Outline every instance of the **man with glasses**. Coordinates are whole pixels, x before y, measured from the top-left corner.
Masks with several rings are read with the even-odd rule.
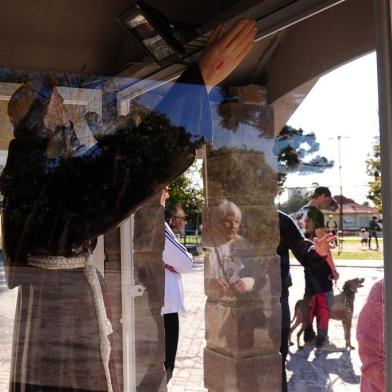
[[[187,216],[184,210],[180,205],[176,204],[172,207],[170,214],[169,220],[169,224],[173,232],[179,237],[184,235],[185,233],[185,229],[187,221]]]
[[[184,234],[186,220],[186,216],[184,210],[180,206],[176,206],[173,210],[173,216],[169,219],[170,225],[165,221],[165,245],[163,255],[163,261],[165,265],[165,288],[164,305],[161,311],[164,318],[165,340],[165,367],[167,378],[167,383],[171,379],[175,364],[179,335],[179,312],[185,312],[183,286],[182,284],[181,273],[192,272],[193,259],[192,256],[178,240],[174,232]],[[162,192],[160,201],[162,206],[165,207],[166,201],[169,197],[169,189],[167,186]]]

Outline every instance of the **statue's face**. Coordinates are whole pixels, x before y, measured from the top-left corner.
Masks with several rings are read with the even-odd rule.
[[[54,132],[56,129],[58,127],[66,125],[70,120],[70,116],[63,102],[64,100],[62,96],[58,92],[56,88],[54,88],[51,97],[44,120],[44,127]]]
[[[44,120],[44,127],[50,131],[51,136],[47,148],[48,157],[53,158],[57,156],[67,156],[71,154],[74,148],[75,148],[79,145],[79,141],[75,133],[70,116],[63,102],[63,99],[56,89],[54,89],[47,110]]]
[[[221,221],[219,225],[219,231],[222,238],[225,242],[228,242],[234,239],[234,238],[238,232],[241,222],[240,218],[234,214],[233,213],[229,213],[225,215],[225,216]]]

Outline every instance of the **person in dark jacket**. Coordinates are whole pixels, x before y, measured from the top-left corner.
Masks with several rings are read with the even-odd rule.
[[[378,237],[378,232],[381,230],[380,225],[379,225],[377,216],[373,216],[371,220],[369,222],[368,229],[369,233],[368,244],[369,249],[371,249],[371,239],[374,238],[375,240],[376,245],[376,249],[378,252],[379,248]]]
[[[333,234],[327,234],[320,239],[317,239],[313,242],[305,238],[296,224],[293,219],[283,212],[278,211],[279,217],[279,221],[280,241],[277,250],[281,264],[281,301],[282,316],[281,345],[280,350],[282,357],[282,392],[287,391],[287,378],[285,368],[285,363],[288,352],[288,341],[290,326],[290,311],[288,299],[289,295],[289,288],[292,284],[290,269],[289,251],[290,249],[298,261],[303,265],[304,269],[307,292],[304,294],[310,298],[316,293],[324,292],[332,289],[332,282],[327,278],[331,273],[330,268],[326,260],[330,247],[330,243],[333,239]]]

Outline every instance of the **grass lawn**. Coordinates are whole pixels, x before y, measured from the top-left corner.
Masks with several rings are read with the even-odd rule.
[[[379,251],[343,251],[339,256],[337,250],[332,250],[332,255],[334,260],[383,260],[383,252]],[[289,255],[291,260],[295,260],[295,258],[291,251]]]
[[[361,238],[356,236],[349,236],[351,237],[344,236],[343,239],[344,242],[357,243],[359,243],[360,245]],[[383,238],[381,237],[379,237],[378,240],[379,242],[383,242]],[[372,242],[374,242],[374,239],[372,239]]]
[[[383,258],[383,252],[379,251],[367,251],[369,250],[361,251],[362,250],[356,251],[344,251],[344,248],[343,251],[339,256],[337,250],[332,250],[333,259],[339,260],[344,259],[365,260],[382,260]]]
[[[201,240],[199,239],[201,238],[194,235],[187,235],[186,238],[186,243],[189,244],[199,244]],[[185,242],[185,238],[183,235],[180,239],[180,241],[183,245]]]

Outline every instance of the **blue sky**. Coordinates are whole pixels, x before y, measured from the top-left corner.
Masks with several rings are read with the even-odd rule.
[[[320,144],[319,154],[335,161],[334,167],[321,174],[302,175],[294,174],[289,175],[285,185],[289,187],[301,186],[306,187],[317,181],[320,185],[330,186],[333,194],[339,194],[338,155],[338,148],[337,135],[342,136],[341,148],[342,154],[342,172],[343,194],[361,203],[366,201],[367,185],[369,178],[366,174],[366,167],[365,162],[375,138],[379,133],[376,58],[375,53],[371,53],[334,70],[320,79],[287,123],[296,128],[301,128],[307,131],[316,133],[317,140]]]

